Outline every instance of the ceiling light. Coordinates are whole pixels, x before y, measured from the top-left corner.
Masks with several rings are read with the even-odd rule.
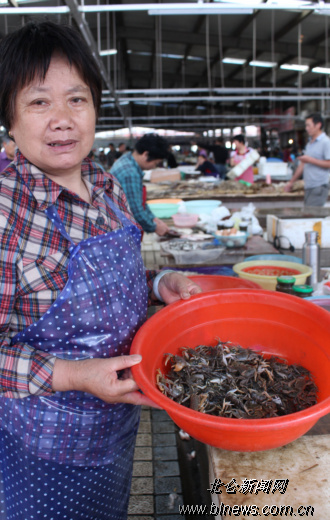
[[[246,63],[246,59],[233,58],[227,57],[222,60],[223,63],[228,64],[242,65]]]
[[[191,8],[184,4],[163,4],[148,10],[148,15],[208,15],[212,14],[225,15],[227,14],[236,15],[244,14],[245,15],[253,14],[253,9],[237,8],[231,6],[225,7],[227,6],[215,6],[211,4],[201,4],[190,4]]]
[[[330,68],[322,67],[314,67],[312,70],[312,72],[317,73],[326,74],[330,74]]]
[[[249,64],[250,66],[259,67],[273,68],[277,66],[277,64],[276,62],[262,61],[257,60],[253,60],[249,62]]]
[[[304,73],[308,71],[309,70],[309,66],[305,65],[293,64],[282,64],[280,67],[280,69],[292,71],[296,71]]]
[[[99,55],[102,56],[106,56],[113,55],[117,54],[117,49],[109,49],[107,50],[99,51]]]

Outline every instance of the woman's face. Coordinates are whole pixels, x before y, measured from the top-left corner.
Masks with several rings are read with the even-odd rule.
[[[44,82],[36,79],[19,91],[16,99],[14,123],[10,130],[21,153],[32,163],[51,177],[81,175],[81,163],[91,150],[94,140],[96,114],[90,89],[80,76],[74,66],[71,67],[65,58],[58,56],[52,58]]]

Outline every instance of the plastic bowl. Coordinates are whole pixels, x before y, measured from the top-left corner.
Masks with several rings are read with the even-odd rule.
[[[285,261],[298,263],[302,263],[302,259],[301,258],[289,255],[275,254],[259,254],[261,255],[256,255],[250,256],[246,258],[243,260],[244,262],[248,261],[261,260],[267,260]]]
[[[313,296],[311,297],[305,298],[305,300],[309,301],[322,308],[329,312],[330,312],[330,297],[328,296]]]
[[[246,243],[248,236],[248,234],[244,232],[237,232],[240,234],[234,235],[220,235],[221,231],[217,231],[219,232],[216,232],[216,236],[219,241],[228,248],[243,247]]]
[[[175,226],[179,228],[192,227],[193,227],[197,224],[199,217],[197,214],[183,213],[177,213],[173,215],[173,221]]]
[[[312,274],[312,268],[306,265],[293,262],[279,261],[271,260],[267,261],[263,260],[249,261],[238,263],[233,266],[233,271],[238,274],[239,277],[258,283],[264,289],[275,291],[278,276],[285,274],[290,274],[295,277],[297,285],[305,284],[307,277]],[[274,274],[260,274],[261,269],[268,270],[268,272]]]
[[[250,289],[219,290],[196,295],[187,300],[173,303],[154,315],[140,328],[133,341],[131,354],[142,354],[142,362],[132,367],[133,376],[141,390],[162,408],[166,410],[175,423],[193,437],[202,442],[223,449],[237,451],[260,451],[280,447],[296,439],[308,431],[319,419],[330,411],[330,345],[329,341],[330,319],[329,313],[313,304],[297,297],[281,293]],[[201,344],[214,346],[217,342],[217,338],[234,342],[246,348],[252,348],[267,354],[285,358],[289,364],[300,364],[311,371],[319,390],[317,404],[303,411],[280,417],[265,419],[234,419],[211,416],[189,409],[173,401],[161,393],[156,386],[156,375],[158,367],[165,372],[164,354],[169,353],[177,354],[182,346],[194,348]]]
[[[148,201],[147,200],[148,204],[178,204],[184,200],[180,199],[172,199],[168,198],[170,199],[155,199]]]
[[[222,289],[242,288],[261,289],[259,285],[253,282],[236,277],[219,275],[193,275],[188,277],[202,288],[203,292],[207,292]]]
[[[159,218],[171,218],[178,210],[179,204],[167,203],[157,203],[149,204],[149,202],[146,203],[150,206],[150,209],[155,216]]]
[[[185,201],[186,212],[200,215],[201,213],[211,214],[213,210],[221,205],[221,201],[213,200],[196,200],[192,201]]]

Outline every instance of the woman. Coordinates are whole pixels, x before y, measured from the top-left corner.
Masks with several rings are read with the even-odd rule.
[[[206,151],[202,149],[199,153],[195,170],[199,170],[202,173],[207,176],[212,176],[217,177],[219,176],[219,172],[215,165],[210,161],[208,160]]]
[[[168,303],[201,291],[183,275],[145,271],[140,254],[140,231],[129,210],[121,186],[87,157],[93,145],[96,118],[101,102],[101,81],[99,72],[85,43],[72,28],[45,22],[38,25],[30,24],[4,38],[0,46],[0,118],[18,147],[14,161],[0,176],[1,287],[0,294],[0,390],[0,457],[2,481],[1,519],[126,519],[135,438],[139,417],[139,404],[153,404],[140,393],[128,369],[142,360],[140,356],[129,355],[131,340],[145,319],[148,301],[158,298]]]
[[[231,153],[230,162],[230,166],[233,167],[240,163],[251,151],[251,148],[248,148],[245,144],[245,137],[241,134],[233,137],[233,143],[235,146],[235,150]],[[252,166],[249,166],[239,177],[234,180],[243,180],[252,183],[254,182],[254,175]]]

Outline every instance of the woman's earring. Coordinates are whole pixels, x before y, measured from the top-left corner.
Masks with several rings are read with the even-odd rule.
[[[8,132],[8,136],[12,139],[14,140],[14,138],[11,132]]]

